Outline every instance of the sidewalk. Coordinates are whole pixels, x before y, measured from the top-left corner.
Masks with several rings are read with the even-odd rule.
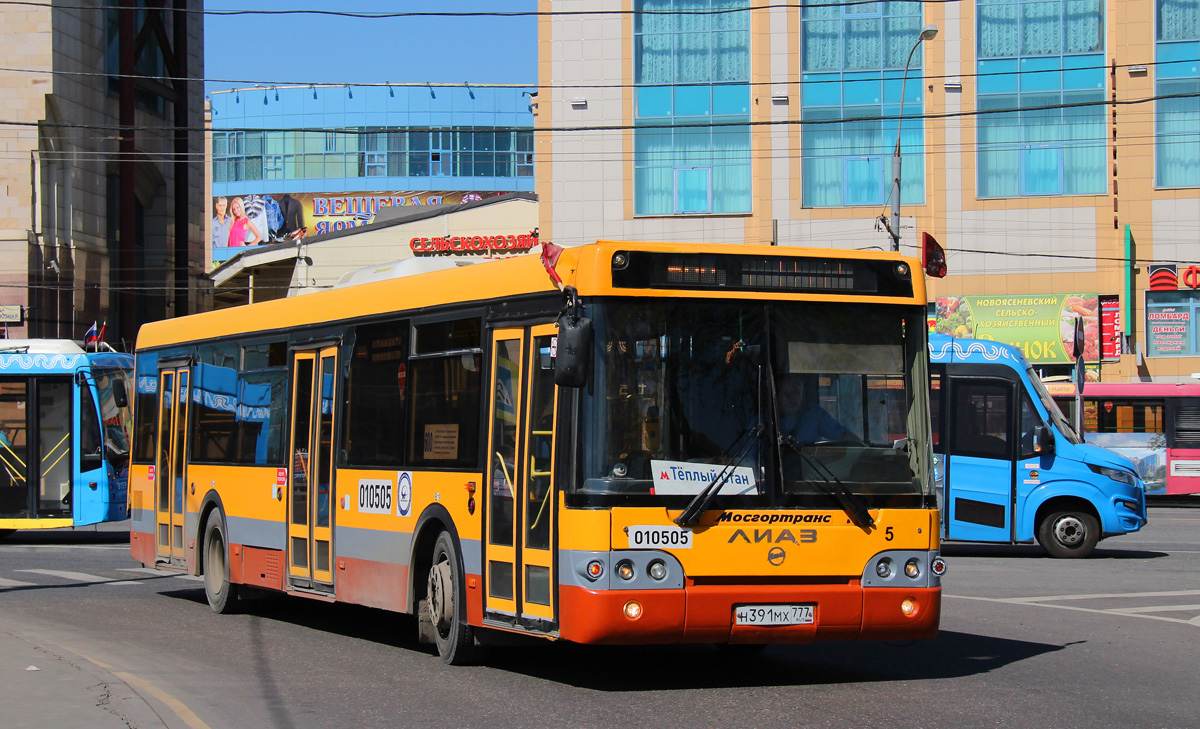
[[[36,644],[19,636],[0,630],[0,724],[7,729],[55,729],[59,727],[84,727],[99,729],[162,729],[166,726],[149,704],[123,681],[104,669],[83,658],[56,647]]]

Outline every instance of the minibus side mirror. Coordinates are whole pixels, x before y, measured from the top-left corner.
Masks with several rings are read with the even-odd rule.
[[[1034,452],[1042,456],[1050,456],[1055,454],[1055,440],[1053,431],[1050,427],[1043,425],[1036,425],[1033,431],[1033,448]]]

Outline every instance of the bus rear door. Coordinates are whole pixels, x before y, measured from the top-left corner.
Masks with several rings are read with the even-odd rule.
[[[551,633],[555,631],[555,535],[556,491],[553,480],[556,397],[552,367],[553,325],[546,325],[522,329],[498,329],[493,332],[491,359],[490,430],[484,504],[486,538],[484,559],[485,619],[534,632]]]

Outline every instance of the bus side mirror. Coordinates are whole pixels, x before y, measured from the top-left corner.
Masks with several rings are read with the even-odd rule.
[[[119,408],[124,408],[128,406],[128,395],[125,386],[125,381],[118,377],[114,377],[112,383],[112,393],[114,405]]]
[[[554,381],[557,386],[575,388],[584,387],[588,380],[593,338],[592,319],[563,314],[558,321],[557,349],[554,361]]]
[[[1033,431],[1033,451],[1042,456],[1049,456],[1055,454],[1055,439],[1052,429],[1044,425],[1036,425]]]

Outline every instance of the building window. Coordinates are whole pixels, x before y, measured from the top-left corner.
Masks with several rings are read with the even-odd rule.
[[[918,47],[909,66],[907,84],[904,80],[905,63],[922,30],[922,7],[920,2],[894,2],[848,5],[837,0],[819,0],[806,4],[802,21],[802,114],[803,200],[805,207],[829,207],[883,204],[890,193],[891,163],[895,145],[902,87],[904,122],[900,127],[903,165],[901,201],[906,204],[924,203],[923,49]]]
[[[978,7],[978,192],[984,198],[1048,195],[1104,194],[1107,189],[1105,154],[1105,66],[1103,36],[1103,11],[1099,0],[980,0]]]
[[[387,134],[379,131],[362,132],[359,137],[360,157],[359,177],[379,177],[386,176],[388,172]]]
[[[1146,291],[1146,329],[1148,356],[1159,357],[1200,355],[1200,344],[1197,340],[1196,318],[1200,304],[1200,293],[1189,290],[1172,291]]]
[[[751,183],[749,113],[749,11],[691,15],[681,11],[729,10],[747,7],[745,0],[635,0],[635,63],[634,198],[635,215],[750,213],[751,209]]]
[[[1161,98],[1156,103],[1156,184],[1162,188],[1200,186],[1200,74],[1200,15],[1196,0],[1157,0],[1156,95],[1192,95],[1181,98]]]

